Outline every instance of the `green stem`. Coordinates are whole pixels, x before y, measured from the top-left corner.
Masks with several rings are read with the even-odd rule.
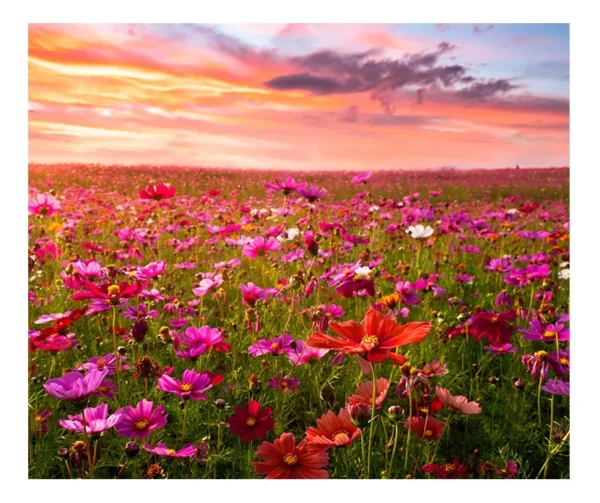
[[[373,384],[373,388],[371,410],[371,415],[369,437],[368,451],[367,466],[367,478],[370,478],[371,470],[372,447],[374,432],[376,406],[377,386],[374,366],[371,362],[371,371]]]

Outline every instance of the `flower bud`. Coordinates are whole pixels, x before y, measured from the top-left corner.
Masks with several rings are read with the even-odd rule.
[[[139,445],[137,442],[131,441],[125,445],[125,453],[129,456],[133,457],[137,455],[139,453],[140,449]]]
[[[133,325],[131,329],[132,336],[134,340],[138,343],[142,343],[148,333],[149,328],[146,320],[143,318],[136,321]]]
[[[220,398],[215,401],[215,405],[218,409],[222,409],[225,408],[226,404],[226,402],[225,400]]]
[[[403,414],[403,411],[401,407],[397,405],[394,405],[389,407],[387,412],[391,420],[397,421],[400,420]]]

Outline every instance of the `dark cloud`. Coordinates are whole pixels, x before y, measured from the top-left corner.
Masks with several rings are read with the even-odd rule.
[[[462,99],[470,101],[473,100],[484,100],[493,97],[498,94],[502,94],[519,87],[520,86],[513,84],[509,79],[497,79],[484,82],[476,82],[463,89],[456,91],[455,95]]]
[[[426,88],[418,88],[416,92],[416,100],[417,104],[423,104],[424,102],[426,90]]]
[[[294,74],[277,77],[263,83],[268,87],[279,90],[306,90],[318,94],[327,94],[348,92],[345,88],[344,83],[330,78],[320,77],[305,73],[300,74]]]
[[[480,26],[476,24],[473,28],[473,33],[476,34],[482,34],[493,29],[495,25],[491,24],[490,24],[485,27],[480,27]]]

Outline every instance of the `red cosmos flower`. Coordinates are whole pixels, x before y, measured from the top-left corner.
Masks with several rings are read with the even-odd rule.
[[[150,185],[145,189],[140,190],[139,195],[141,199],[152,199],[158,201],[165,199],[170,198],[176,195],[176,188],[169,184],[161,183],[157,185]]]
[[[480,340],[485,334],[490,345],[495,346],[501,346],[510,342],[513,332],[513,326],[507,321],[516,319],[516,310],[508,310],[499,314],[495,312],[481,312],[474,315],[471,319],[471,323],[468,329],[469,334],[476,340]]]
[[[373,398],[373,384],[371,380],[360,384],[357,389],[357,393],[352,395],[348,399],[348,404],[349,406],[360,404],[368,406],[369,408],[372,406]],[[390,384],[386,378],[382,377],[377,379],[376,396],[376,408],[381,409],[382,405],[386,398]]]
[[[289,433],[284,433],[272,443],[265,441],[258,447],[257,455],[263,462],[253,462],[252,464],[257,474],[266,475],[266,479],[328,479],[328,472],[325,468],[330,460],[327,451],[315,448],[304,440],[296,446],[293,434]]]
[[[361,430],[353,423],[349,414],[345,409],[341,409],[337,416],[333,411],[329,411],[317,420],[317,427],[310,427],[306,432],[306,440],[309,444],[313,444],[319,446],[323,449],[328,449],[332,447],[348,445],[361,435]]]
[[[444,429],[445,423],[430,416],[425,418],[417,417],[410,417],[404,424],[407,429],[409,428],[417,437],[427,440],[436,440],[440,438]]]
[[[272,409],[268,407],[261,408],[258,402],[254,400],[249,403],[247,407],[240,406],[236,406],[234,415],[226,419],[232,432],[239,437],[242,442],[249,442],[256,438],[261,438],[274,428],[274,422],[271,417],[272,413]]]
[[[423,466],[422,469],[424,472],[433,474],[436,478],[443,479],[455,479],[464,477],[467,473],[467,468],[461,464],[458,459],[454,459],[453,463],[449,463],[445,465],[441,466],[436,464],[430,463]]]
[[[390,358],[394,364],[402,365],[405,361],[404,356],[398,355],[391,350],[402,345],[420,343],[428,334],[433,326],[428,322],[412,322],[400,325],[373,308],[370,308],[365,316],[365,326],[353,321],[337,323],[331,321],[328,326],[341,337],[332,337],[319,332],[311,334],[307,342],[309,346],[320,349],[332,349],[347,354],[359,354],[366,353],[367,360],[372,363],[378,363]]]
[[[73,310],[66,316],[56,321],[54,325],[45,328],[38,334],[31,337],[30,342],[34,349],[45,351],[61,351],[69,348],[75,345],[76,341],[72,333],[70,336],[66,334],[68,328],[86,312],[86,308],[82,308]]]

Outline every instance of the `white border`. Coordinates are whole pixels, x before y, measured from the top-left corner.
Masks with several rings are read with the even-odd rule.
[[[593,10],[582,8],[583,3],[522,0],[497,2],[466,1],[388,2],[373,0],[366,2],[307,0],[300,2],[266,1],[210,2],[105,0],[98,4],[80,1],[31,1],[11,4],[10,14],[6,8],[2,31],[2,76],[0,83],[4,105],[0,122],[3,151],[2,233],[2,324],[3,330],[1,439],[2,443],[2,476],[9,485],[3,491],[10,500],[24,487],[29,496],[45,502],[82,500],[107,502],[113,499],[140,501],[140,496],[171,501],[186,498],[273,501],[337,500],[341,498],[399,500],[410,499],[452,501],[539,501],[550,496],[554,500],[579,499],[574,491],[584,491],[589,483],[590,494],[597,492],[591,487],[597,474],[598,432],[598,397],[594,386],[597,378],[598,304],[598,259],[596,214],[598,157],[597,20]],[[94,481],[94,490],[67,481],[27,481],[26,407],[24,326],[26,317],[25,293],[27,161],[27,22],[122,22],[132,22],[432,22],[571,22],[571,93],[572,127],[571,131],[572,209],[572,324],[573,328],[572,477],[570,481],[525,482],[457,481],[450,483],[391,481],[384,482],[336,481],[317,482],[203,481],[200,485],[190,481],[155,483],[132,481],[115,486],[109,482]],[[175,491],[190,487],[189,493]]]

